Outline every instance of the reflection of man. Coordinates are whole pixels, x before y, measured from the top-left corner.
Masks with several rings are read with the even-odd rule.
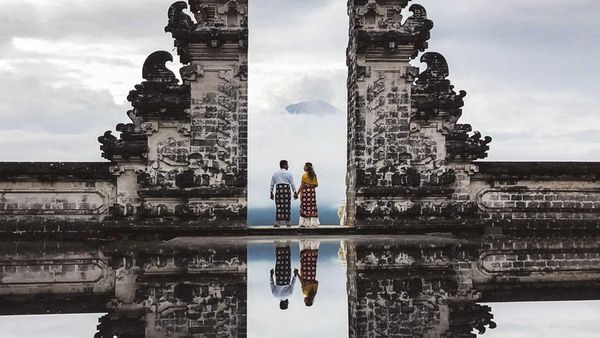
[[[289,166],[287,160],[280,160],[280,169],[273,174],[270,185],[270,199],[275,200],[276,206],[276,221],[274,225],[276,227],[283,225],[291,226],[290,219],[291,221],[291,199],[293,194],[294,199],[298,198],[292,174],[288,172]]]
[[[288,299],[293,293],[297,273],[297,269],[294,270],[294,277],[291,276],[291,252],[289,242],[276,242],[276,262],[275,269],[270,269],[270,285],[273,296],[280,300],[280,309],[285,311],[288,307],[289,301]],[[275,283],[273,277],[275,274]]]

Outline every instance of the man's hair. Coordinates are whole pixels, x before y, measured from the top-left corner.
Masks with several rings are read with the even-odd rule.
[[[286,298],[286,300],[280,301],[280,309],[282,310],[286,310],[288,307],[289,302]]]
[[[279,163],[280,168],[283,168],[281,169],[286,168],[284,167],[288,165],[288,161],[286,160],[281,160]]]

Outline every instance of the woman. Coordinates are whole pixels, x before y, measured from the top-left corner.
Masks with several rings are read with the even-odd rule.
[[[319,226],[318,212],[316,198],[316,189],[318,186],[318,181],[312,163],[308,162],[304,165],[304,172],[299,189],[297,193],[300,198],[300,219],[299,223],[300,227],[315,227]]]

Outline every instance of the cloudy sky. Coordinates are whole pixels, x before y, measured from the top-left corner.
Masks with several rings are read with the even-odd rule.
[[[429,50],[442,52],[449,61],[453,85],[468,92],[463,121],[494,138],[489,160],[558,160],[599,161],[600,153],[599,67],[600,49],[600,2],[593,0],[464,0],[456,1],[422,0],[435,24]],[[80,0],[2,0],[0,41],[0,161],[100,161],[97,136],[127,119],[125,113],[129,106],[125,99],[129,90],[141,80],[141,66],[146,56],[156,50],[172,50],[172,40],[163,30],[170,0],[102,1]],[[288,158],[298,180],[302,162],[311,161],[315,164],[321,183],[319,194],[322,207],[336,207],[344,197],[346,72],[345,57],[347,34],[346,0],[257,0],[250,4],[250,185],[250,207],[254,208],[271,206],[267,196],[269,177],[281,158]],[[338,109],[338,113],[322,115],[291,115],[284,109],[289,104],[315,100],[327,102]]]

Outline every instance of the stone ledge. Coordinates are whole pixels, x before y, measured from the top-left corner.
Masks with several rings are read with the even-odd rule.
[[[416,188],[399,186],[397,187],[375,187],[359,188],[355,194],[359,197],[374,197],[383,198],[388,197],[392,198],[405,197],[428,197],[432,196],[451,197],[455,190],[451,188],[441,187],[414,187]]]
[[[600,162],[496,162],[478,161],[473,163],[479,167],[479,172],[473,176],[473,180],[498,179],[516,179],[559,180],[569,180],[574,179],[588,181],[600,181]]]
[[[202,187],[200,188],[176,189],[160,188],[153,189],[151,188],[143,188],[138,190],[138,195],[142,197],[176,197],[185,198],[183,197],[192,198],[215,198],[224,197],[229,198],[239,196],[245,196],[246,192],[246,188],[230,187]]]
[[[110,163],[106,162],[0,162],[0,181],[10,181],[26,179],[34,179],[42,182],[49,181],[80,180],[86,180],[95,181],[99,180],[114,181],[114,176],[109,172]]]

